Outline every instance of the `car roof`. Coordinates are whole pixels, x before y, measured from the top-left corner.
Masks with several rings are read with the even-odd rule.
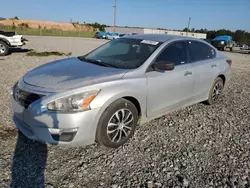
[[[195,38],[183,36],[176,35],[162,34],[139,34],[135,35],[129,35],[123,38],[131,38],[135,39],[150,40],[160,42],[165,42],[172,39],[190,39],[194,40]]]

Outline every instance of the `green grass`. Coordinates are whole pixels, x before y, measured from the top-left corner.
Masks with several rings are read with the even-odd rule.
[[[71,52],[67,53],[54,51],[50,51],[38,52],[32,50],[32,51],[26,53],[27,56],[48,56],[52,55],[59,56],[71,56],[72,54]]]
[[[44,36],[58,36],[75,37],[82,37],[93,38],[95,33],[94,31],[67,31],[52,29],[41,29],[25,28],[21,28],[19,27],[13,28],[10,26],[8,26],[0,25],[0,30],[9,31],[14,31],[17,33],[15,34],[26,35]]]

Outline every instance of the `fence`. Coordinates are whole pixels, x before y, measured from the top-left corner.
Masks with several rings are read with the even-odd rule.
[[[68,31],[53,29],[36,29],[32,28],[16,27],[10,26],[0,25],[0,30],[9,31],[14,31],[17,33],[15,34],[25,35],[29,35],[46,36],[60,36],[77,37],[86,37],[90,38],[94,37],[95,32],[93,31],[79,31],[81,30],[73,31]]]

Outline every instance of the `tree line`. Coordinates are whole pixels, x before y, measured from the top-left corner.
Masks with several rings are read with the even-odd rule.
[[[184,28],[183,31],[188,32],[205,33],[207,34],[207,39],[213,39],[218,36],[223,35],[227,35],[232,36],[233,40],[240,44],[250,44],[250,33],[246,31],[242,30],[238,30],[234,31],[224,29],[216,30],[198,29],[194,29],[188,30],[188,28]]]
[[[84,21],[83,23],[79,23],[77,20],[77,22],[73,22],[71,21],[72,24],[80,24],[81,25],[82,24],[91,26],[96,29],[100,31],[105,31],[105,27],[107,27],[109,26],[105,24],[101,24],[97,22],[91,23],[87,23]]]
[[[94,23],[84,23],[91,26],[99,30],[100,31],[105,31],[105,27],[107,27],[109,26],[105,24],[101,24],[96,22]]]
[[[212,30],[202,29],[204,28],[198,29],[193,28],[191,29],[185,28],[181,31],[189,32],[204,33],[208,34],[207,35],[207,39],[213,39],[218,36],[223,35],[227,35],[232,36],[233,40],[237,42],[239,44],[250,44],[250,33],[246,31],[242,30],[238,30],[234,31],[224,29],[216,30]],[[93,23],[88,23],[84,22],[83,24],[89,25],[100,31],[105,31],[105,27],[107,27],[109,26],[105,24],[101,24],[97,22]],[[15,19],[17,20],[19,19],[16,15],[15,17],[11,19]],[[6,18],[0,18],[0,20],[4,20]],[[75,23],[79,24],[79,22],[75,22]],[[24,26],[22,25],[24,28],[25,26],[24,24]],[[160,29],[162,28],[157,28]]]

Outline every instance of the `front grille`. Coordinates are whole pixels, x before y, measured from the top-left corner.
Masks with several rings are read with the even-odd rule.
[[[17,85],[14,89],[13,95],[15,100],[21,105],[25,108],[28,108],[29,105],[35,101],[43,97],[44,95],[37,94],[26,91],[22,89],[18,88],[18,87]]]

